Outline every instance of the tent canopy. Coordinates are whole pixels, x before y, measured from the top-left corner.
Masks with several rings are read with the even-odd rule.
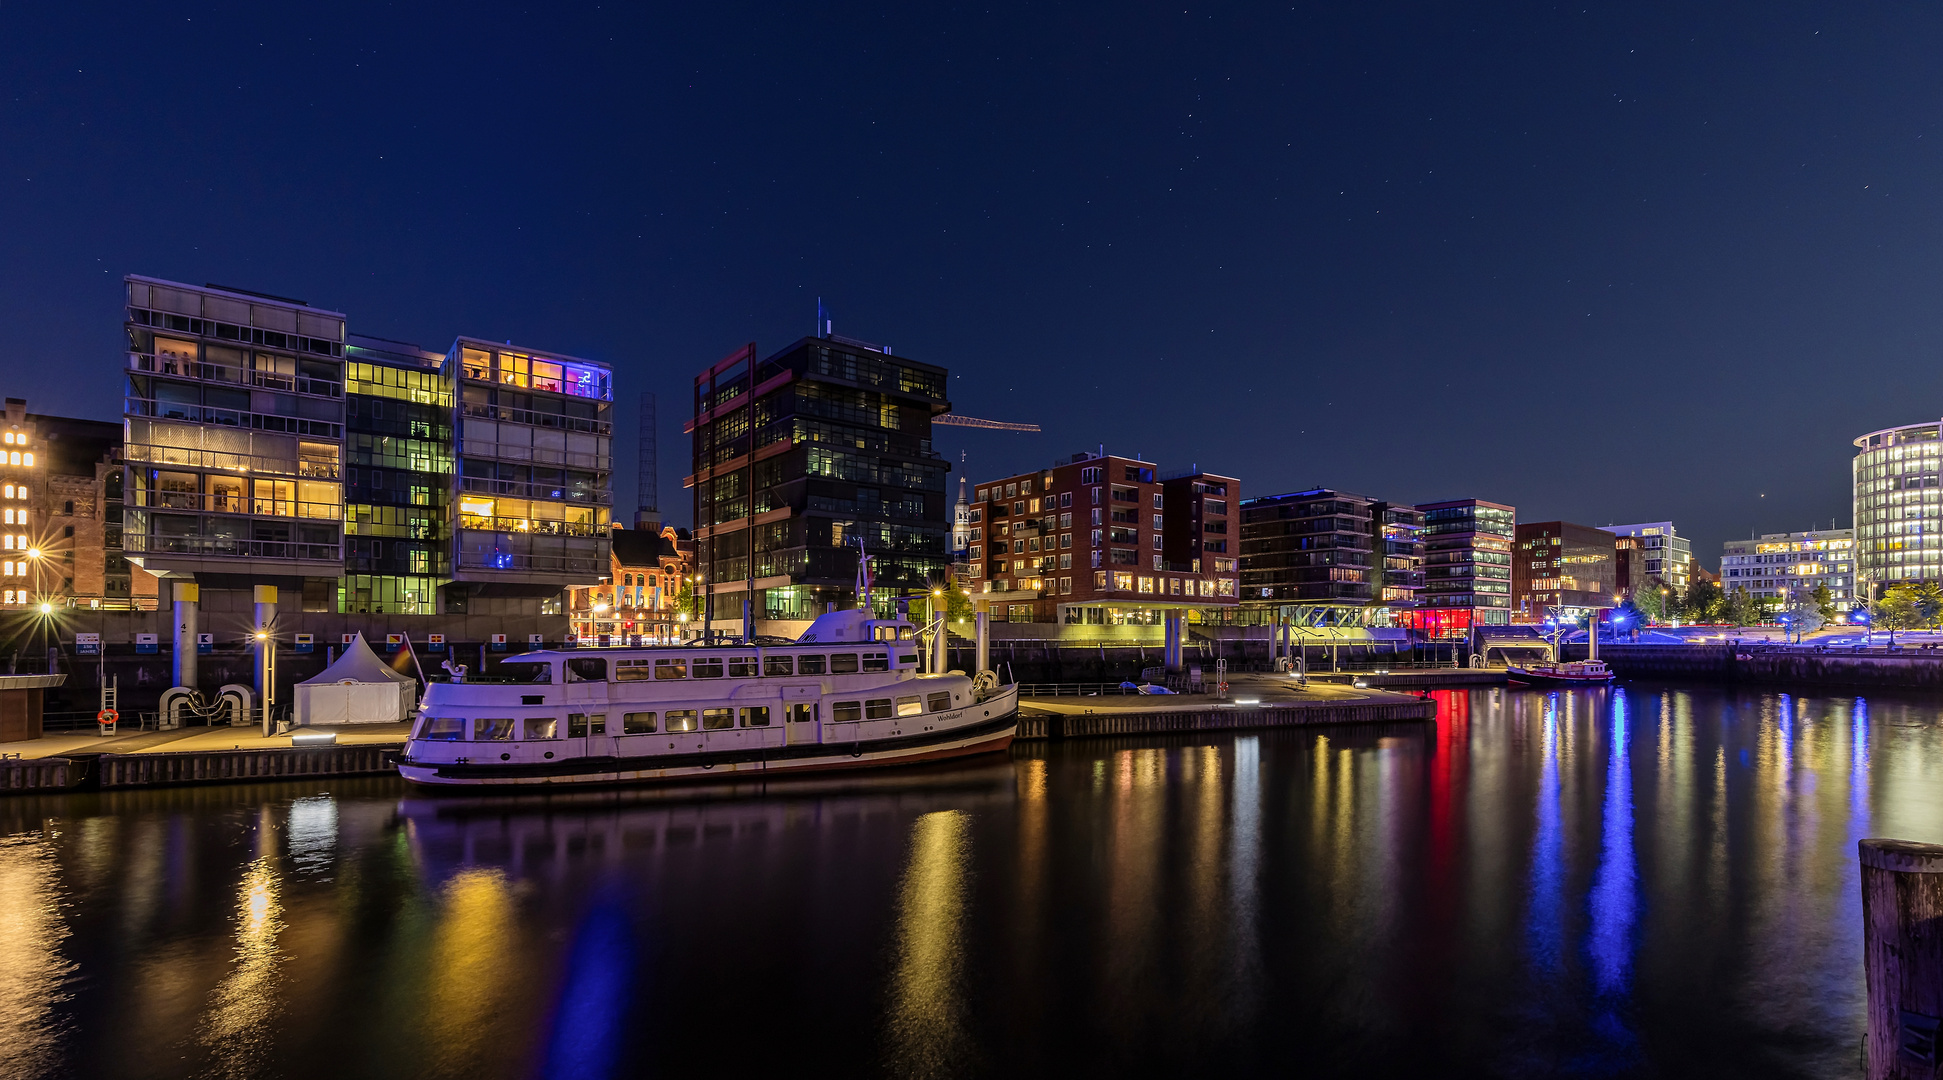
[[[416,704],[417,681],[392,669],[371,648],[360,633],[345,648],[343,654],[317,676],[298,684],[295,690],[296,722],[300,725],[397,722],[409,719]]]
[[[417,680],[396,671],[380,658],[359,632],[345,648],[342,654],[321,673],[299,685],[334,684],[346,682],[415,684]]]

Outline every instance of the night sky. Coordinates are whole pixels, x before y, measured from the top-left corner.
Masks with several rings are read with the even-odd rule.
[[[1726,537],[1849,522],[1849,462],[1855,435],[1941,414],[1943,10],[1917,5],[1221,5],[754,5],[715,3],[660,6],[154,5],[9,4],[0,8],[0,323],[7,393],[46,413],[119,417],[120,276],[130,272],[279,293],[350,313],[352,330],[443,348],[461,332],[610,361],[617,369],[617,516],[633,506],[634,395],[661,390],[661,506],[687,523],[685,418],[692,373],[752,339],[766,354],[811,331],[819,295],[844,333],[950,368],[958,412],[1044,425],[1042,436],[939,431],[938,447],[978,481],[1096,448],[1239,475],[1250,495],[1324,484],[1400,501],[1476,496],[1516,504],[1521,519],[1604,523],[1673,518],[1709,567]]]

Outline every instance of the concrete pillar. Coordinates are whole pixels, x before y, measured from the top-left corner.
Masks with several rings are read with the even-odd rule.
[[[989,601],[980,599],[975,602],[975,673],[990,670],[989,653]]]
[[[275,666],[276,645],[275,630],[278,596],[277,586],[254,586],[256,654],[256,688],[260,704],[263,733],[267,737],[272,730],[271,713],[275,698],[276,671]]]
[[[197,687],[197,654],[199,587],[195,582],[172,580],[174,625],[173,636],[173,677],[175,685],[193,690]]]

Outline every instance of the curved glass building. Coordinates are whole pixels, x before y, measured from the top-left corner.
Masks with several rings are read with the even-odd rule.
[[[1853,506],[1857,568],[1857,597],[1867,599],[1879,594],[1881,587],[1905,580],[1943,580],[1943,505],[1939,505],[1939,456],[1943,449],[1937,421],[1879,430],[1853,440],[1859,451],[1853,461]]]

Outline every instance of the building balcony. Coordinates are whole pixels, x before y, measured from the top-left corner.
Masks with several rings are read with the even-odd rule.
[[[340,478],[340,465],[335,459],[302,458],[295,460],[257,455],[220,452],[194,448],[145,444],[126,444],[123,459],[130,463],[190,468],[244,474],[287,476],[334,481]]]
[[[194,360],[169,354],[129,353],[129,369],[138,372],[255,387],[329,398],[342,398],[343,390],[341,381],[280,372],[257,370]]]
[[[152,418],[227,427],[285,433],[341,441],[343,426],[340,420],[256,413],[250,411],[191,404],[130,395],[124,398],[124,412],[126,416]]]
[[[124,552],[131,557],[173,555],[218,559],[258,559],[321,562],[332,564],[333,570],[342,565],[341,545],[297,542],[249,540],[241,538],[166,536],[129,533],[123,537]]]

